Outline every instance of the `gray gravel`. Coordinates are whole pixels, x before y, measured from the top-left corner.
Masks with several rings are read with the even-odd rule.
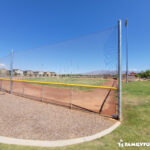
[[[70,109],[59,106],[52,105],[39,102],[24,98],[4,93],[0,92],[0,136],[14,137],[17,138],[25,139],[48,140],[58,140],[75,138],[87,136],[94,134],[103,130],[109,127],[116,122],[114,120],[103,117],[96,114],[88,113],[75,110],[70,110]]]

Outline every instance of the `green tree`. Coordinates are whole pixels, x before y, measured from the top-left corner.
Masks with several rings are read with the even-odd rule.
[[[147,71],[136,74],[136,77],[146,78],[150,78],[150,70],[145,70]]]

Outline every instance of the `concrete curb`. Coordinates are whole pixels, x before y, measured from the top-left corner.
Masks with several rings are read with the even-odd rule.
[[[98,133],[91,136],[84,137],[75,139],[66,140],[50,141],[46,141],[32,140],[28,140],[12,138],[1,136],[0,137],[0,143],[7,144],[21,145],[26,146],[32,146],[49,147],[58,147],[71,145],[80,143],[87,142],[98,138],[102,138],[101,137],[110,133],[118,127],[121,123],[119,121],[115,123],[115,124],[108,128]]]

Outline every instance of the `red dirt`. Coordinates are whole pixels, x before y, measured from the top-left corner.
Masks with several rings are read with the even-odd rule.
[[[114,114],[116,114],[116,106],[117,104],[115,98],[116,95],[114,90],[104,89],[95,89],[90,91],[76,90],[73,89],[72,92],[72,104],[73,108],[75,106],[92,111],[98,113],[102,113],[100,114],[111,116]],[[71,90],[69,89],[59,88],[53,87],[43,86],[43,100],[42,97],[42,86],[40,85],[35,85],[26,83],[18,82],[13,82],[13,94],[15,94],[26,97],[35,99],[40,101],[53,103],[65,106],[71,106],[70,102],[71,100]],[[2,86],[2,90],[6,90],[8,92],[10,88],[10,81],[2,81],[2,85],[0,82],[0,89]],[[103,84],[103,86],[112,86],[114,81],[112,80],[109,81]],[[109,92],[110,92],[102,108],[102,110],[103,111],[99,112],[102,105],[108,93]]]

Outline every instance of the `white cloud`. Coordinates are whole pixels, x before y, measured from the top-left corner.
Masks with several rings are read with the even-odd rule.
[[[7,66],[4,64],[0,64],[0,68],[5,68]]]
[[[129,70],[135,71],[138,71],[138,69],[134,68]]]

